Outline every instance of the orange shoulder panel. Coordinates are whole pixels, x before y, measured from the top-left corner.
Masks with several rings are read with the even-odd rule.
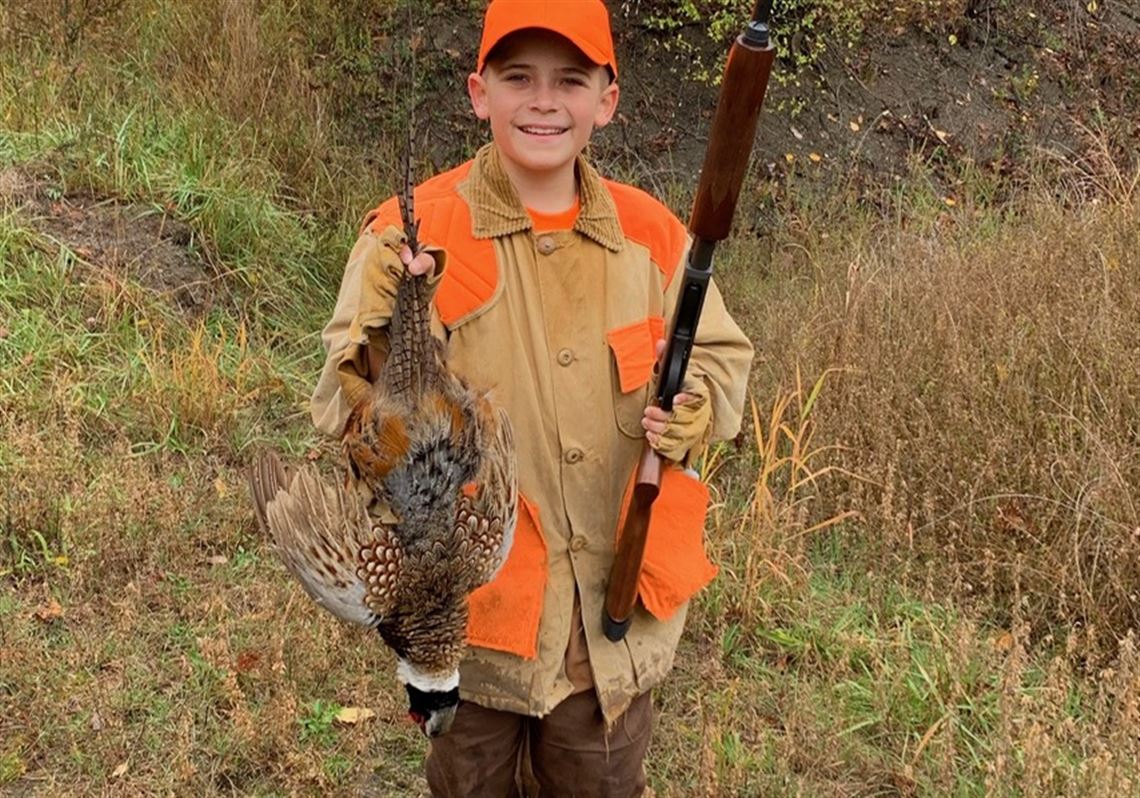
[[[651,259],[664,276],[666,286],[670,282],[687,245],[687,229],[666,206],[646,192],[631,186],[606,179],[605,184],[614,199],[621,227],[626,238],[649,249]]]
[[[447,254],[447,266],[435,297],[435,303],[443,323],[449,326],[477,310],[492,298],[497,287],[498,271],[492,240],[475,239],[472,235],[472,224],[470,210],[465,202],[456,192],[456,186],[468,175],[472,162],[467,163],[432,178],[416,188],[414,198],[416,216],[421,220],[420,238],[423,243],[443,248]],[[398,200],[394,196],[365,216],[364,227],[378,234],[389,225],[401,226]]]

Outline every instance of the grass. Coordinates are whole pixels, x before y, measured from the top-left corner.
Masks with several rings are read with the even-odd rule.
[[[889,190],[843,184],[824,193],[803,182],[761,187],[741,215],[769,233],[726,243],[717,276],[759,351],[742,445],[720,444],[701,463],[716,496],[708,538],[722,575],[696,602],[672,679],[655,694],[660,714],[648,766],[657,796],[1114,796],[1134,794],[1140,774],[1140,667],[1134,637],[1139,481],[1137,328],[1140,324],[1136,176],[1101,134],[1091,134],[1087,151],[1015,183],[963,167],[951,205],[921,169]],[[143,204],[186,222],[220,299],[195,315],[56,239],[0,194],[0,795],[422,795],[423,742],[404,716],[390,657],[374,640],[332,621],[297,590],[253,525],[241,471],[252,449],[271,444],[331,467],[336,452],[311,430],[304,401],[321,361],[318,337],[360,214],[391,184],[384,141],[355,144],[327,114],[331,89],[312,79],[312,51],[350,52],[363,34],[327,5],[272,6],[257,17],[242,3],[200,0],[176,7],[143,0],[69,5],[71,16],[44,17],[32,3],[0,10],[0,122],[0,169],[36,174],[53,202],[87,193]],[[370,707],[377,718],[350,726],[333,721],[337,707]]]
[[[759,286],[733,286],[762,306],[775,302],[782,310],[764,326],[760,349],[773,353],[769,371],[838,369],[813,410],[816,439],[839,445],[829,453],[833,502],[818,515],[854,506],[876,531],[882,556],[902,565],[916,558],[942,561],[942,587],[981,587],[1004,595],[986,597],[1001,606],[1018,593],[1034,623],[1082,622],[1102,629],[1108,652],[1136,623],[1136,486],[1140,484],[1135,431],[1138,362],[1133,332],[1140,320],[1140,305],[1132,285],[1138,265],[1134,188],[1124,187],[1093,202],[1073,204],[1032,186],[997,209],[977,204],[964,192],[963,206],[924,209],[919,196],[904,219],[882,223],[852,204],[838,212],[806,206],[795,209],[796,226],[774,255],[774,279]],[[810,293],[794,285],[807,268],[813,276]]]

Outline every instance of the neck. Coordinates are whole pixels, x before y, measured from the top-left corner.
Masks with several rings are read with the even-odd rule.
[[[576,162],[573,161],[556,171],[546,172],[536,174],[522,169],[506,158],[502,158],[502,166],[514,187],[524,207],[529,208],[540,213],[558,213],[566,210],[572,206],[577,196],[578,191],[576,169]]]

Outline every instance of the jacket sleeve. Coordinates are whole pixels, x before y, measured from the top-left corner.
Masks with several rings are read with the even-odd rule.
[[[740,430],[750,368],[754,352],[753,346],[728,313],[716,282],[713,278],[709,283],[683,388],[687,392],[706,396],[711,418],[707,428],[690,450],[709,440],[726,440],[734,437]],[[684,258],[666,289],[664,303],[667,323],[671,321],[683,281]]]
[[[372,345],[383,357],[387,351],[387,327],[392,315],[397,287],[406,267],[398,257],[405,240],[402,230],[390,225],[379,234],[367,228],[362,232],[349,256],[332,317],[322,332],[322,343],[326,353],[324,367],[310,401],[310,414],[317,429],[331,436],[339,437],[352,407],[363,397],[370,386],[368,379],[368,347]],[[427,247],[437,262],[431,281],[434,286],[442,278],[446,259],[443,252],[437,248]],[[436,319],[432,321],[438,332],[442,330]]]

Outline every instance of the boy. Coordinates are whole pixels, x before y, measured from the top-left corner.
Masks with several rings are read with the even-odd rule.
[[[346,269],[333,318],[323,333],[328,359],[311,403],[315,424],[338,436],[351,407],[369,388],[368,377],[386,354],[386,328],[401,270],[432,274],[436,332],[446,343],[450,367],[509,411],[517,447],[520,496],[519,524],[509,559],[495,580],[471,595],[468,656],[461,670],[461,704],[450,733],[431,742],[426,772],[433,796],[521,796],[523,773],[537,781],[543,796],[640,796],[653,711],[649,691],[669,672],[689,598],[716,573],[704,556],[702,538],[708,492],[681,468],[668,468],[654,512],[637,616],[624,641],[612,644],[601,632],[603,605],[623,500],[645,440],[675,464],[709,439],[732,437],[739,426],[752,347],[729,317],[715,285],[709,290],[683,393],[671,415],[650,404],[654,364],[681,285],[688,241],[684,226],[660,203],[634,188],[603,180],[582,156],[593,129],[611,121],[620,95],[608,14],[602,0],[493,0],[486,13],[478,64],[467,85],[474,113],[490,123],[492,139],[471,161],[418,187],[415,200],[421,239],[435,246],[414,258],[403,242],[394,198],[369,214]]]

